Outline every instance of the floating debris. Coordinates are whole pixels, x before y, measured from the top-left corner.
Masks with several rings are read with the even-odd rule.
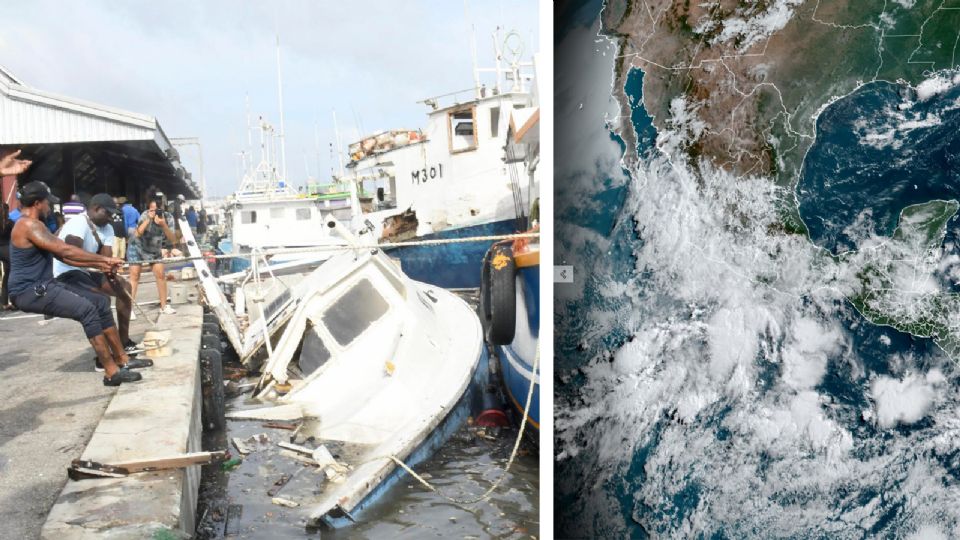
[[[278,497],[273,497],[271,500],[273,504],[274,504],[286,507],[293,508],[300,506],[301,505],[297,502],[282,498]]]
[[[238,457],[235,457],[221,463],[221,471],[230,471],[234,469],[239,466],[242,462],[242,458]]]
[[[257,435],[254,435],[244,440],[236,437],[231,440],[240,454],[244,456],[260,449],[261,446],[268,445],[271,441],[265,432]]]
[[[268,420],[277,421],[287,421],[298,420],[304,417],[302,407],[298,404],[285,404],[276,406],[234,411],[226,414],[226,418],[233,419]]]

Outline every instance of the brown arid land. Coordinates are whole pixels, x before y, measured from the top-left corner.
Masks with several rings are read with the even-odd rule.
[[[816,118],[826,105],[873,80],[904,81],[915,85],[936,70],[955,67],[960,39],[960,0],[917,0],[909,10],[903,6],[910,1],[811,0],[735,1],[700,2],[685,0],[607,0],[602,14],[603,32],[619,44],[614,87],[624,118],[630,118],[629,102],[624,93],[624,82],[632,66],[644,70],[643,103],[659,131],[668,126],[671,104],[678,97],[706,125],[701,135],[682,149],[691,160],[702,158],[737,174],[759,174],[774,177],[779,184],[792,190],[799,177],[804,156],[815,137]],[[635,148],[636,137],[629,122],[622,122],[621,134],[628,148]],[[628,165],[639,159],[635,153],[626,156]]]

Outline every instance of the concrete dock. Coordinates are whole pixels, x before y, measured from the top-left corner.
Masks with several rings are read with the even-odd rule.
[[[73,459],[80,458],[103,462],[160,457],[201,450],[199,350],[202,324],[202,308],[197,305],[177,305],[178,314],[160,316],[158,328],[172,330],[172,356],[155,359],[155,367],[142,370],[145,380],[115,388],[101,385],[102,374],[93,371],[93,353],[77,322],[59,319],[41,322],[44,318],[15,312],[0,318],[0,371],[6,384],[0,389],[0,419],[0,519],[4,524],[2,538],[186,538],[193,534],[200,466],[177,470],[136,474],[120,479],[67,480],[66,470]],[[136,341],[152,326],[141,317],[132,323],[131,336]],[[156,297],[156,289],[151,282],[140,288],[140,302]],[[148,315],[158,316],[155,303],[147,308]]]

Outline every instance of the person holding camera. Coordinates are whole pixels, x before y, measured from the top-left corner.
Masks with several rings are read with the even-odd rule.
[[[140,217],[133,237],[129,239],[127,250],[127,261],[130,265],[130,275],[131,295],[135,302],[141,268],[148,260],[155,277],[159,296],[160,310],[161,314],[176,314],[175,310],[167,304],[167,286],[164,273],[164,264],[159,262],[162,257],[163,242],[165,238],[172,244],[176,244],[176,237],[173,231],[174,218],[170,213],[159,210],[159,204],[155,199],[148,203],[147,208]],[[131,319],[137,318],[132,314]]]

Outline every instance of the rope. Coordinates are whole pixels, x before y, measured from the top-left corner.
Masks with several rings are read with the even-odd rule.
[[[517,455],[527,421],[533,393],[536,382],[535,378],[538,369],[540,353],[540,345],[538,341],[532,372],[535,376],[531,378],[524,408],[523,417],[512,451],[506,466],[498,480],[480,496],[472,499],[459,499],[446,495],[419,475],[399,458],[394,455],[382,456],[365,461],[359,465],[383,459],[389,459],[408,473],[421,484],[443,498],[455,504],[462,505],[470,505],[487,499],[501,484],[505,479]]]
[[[376,244],[315,246],[300,248],[281,248],[270,250],[257,251],[260,256],[308,253],[332,251],[345,251],[390,248],[394,247],[413,246],[443,245],[459,243],[506,241],[524,238],[532,238],[541,236],[539,232],[504,235],[493,235],[459,238],[436,239],[405,242],[387,242]],[[138,265],[146,265],[159,263],[170,264],[198,260],[242,258],[249,258],[255,256],[251,253],[243,254],[229,254],[189,257],[181,257],[154,259],[127,263],[123,266]]]

